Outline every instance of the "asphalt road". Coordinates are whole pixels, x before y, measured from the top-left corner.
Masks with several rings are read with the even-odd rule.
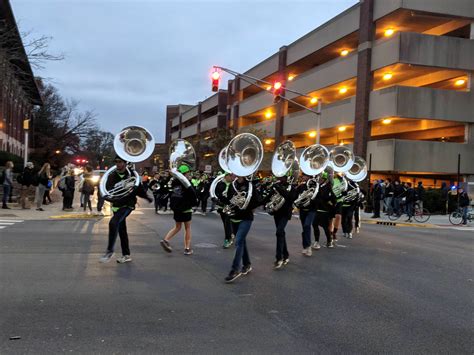
[[[323,248],[310,258],[302,256],[299,220],[293,219],[287,229],[291,263],[282,271],[272,271],[275,243],[273,219],[259,214],[247,239],[254,271],[232,284],[223,283],[232,262],[233,249],[223,250],[221,225],[218,216],[194,216],[193,221],[193,256],[183,256],[183,236],[177,236],[172,242],[175,252],[166,255],[159,245],[159,240],[173,223],[170,215],[157,216],[147,208],[128,218],[133,262],[122,265],[115,263],[99,264],[98,259],[106,247],[107,220],[45,221],[24,221],[0,230],[0,285],[1,289],[0,354],[73,352],[86,353],[393,353],[473,353],[474,308],[473,303],[473,233],[451,229],[399,228],[365,224],[361,234],[352,240],[341,240],[339,247],[333,250]],[[13,336],[20,336],[20,340],[9,340]]]

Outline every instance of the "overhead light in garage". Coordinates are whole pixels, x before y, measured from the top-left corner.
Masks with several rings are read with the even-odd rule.
[[[290,81],[291,81],[297,76],[294,74],[289,74],[288,79]]]
[[[265,118],[270,119],[273,115],[274,114],[270,111],[266,111],[265,114]]]
[[[343,132],[346,131],[347,127],[345,126],[340,126],[338,129],[339,132]]]
[[[389,72],[388,72],[383,75],[383,79],[384,81],[388,81],[388,80],[392,79],[393,75],[393,73]]]
[[[387,125],[391,123],[393,121],[389,118],[387,118],[383,120],[382,123]]]
[[[455,85],[457,86],[461,86],[465,84],[466,82],[466,80],[464,79],[459,79],[455,81]]]
[[[310,99],[310,103],[312,104],[316,104],[318,102],[318,98],[317,97],[313,97]]]
[[[317,132],[316,131],[312,131],[310,132],[309,133],[309,137],[312,138],[316,137]]]
[[[385,37],[389,37],[393,35],[395,32],[396,31],[392,28],[389,28],[385,30],[384,33]]]
[[[340,88],[339,91],[340,94],[345,94],[348,90],[348,88],[344,86]]]
[[[349,50],[345,49],[343,49],[340,53],[341,56],[347,56],[349,54]]]
[[[272,140],[270,139],[266,139],[265,142],[266,145],[270,145],[272,142]]]

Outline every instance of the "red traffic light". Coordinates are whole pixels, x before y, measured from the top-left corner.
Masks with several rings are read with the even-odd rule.
[[[212,82],[212,90],[213,92],[217,92],[219,89],[220,74],[218,70],[217,69],[211,74]]]
[[[279,103],[277,102],[281,101],[282,87],[282,83],[280,82],[275,82],[273,85],[273,91],[274,99],[274,103]]]

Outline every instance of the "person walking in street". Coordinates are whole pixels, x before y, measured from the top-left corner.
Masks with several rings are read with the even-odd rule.
[[[311,229],[313,221],[315,217],[316,211],[316,204],[314,199],[305,207],[299,205],[299,215],[302,228],[302,254],[309,257],[312,256],[311,241]],[[310,178],[308,175],[303,175],[301,181],[296,190],[298,197],[308,189],[307,183]]]
[[[463,225],[467,225],[468,210],[470,205],[471,200],[467,192],[461,187],[458,189],[459,199],[459,206],[462,212],[462,223]]]
[[[332,190],[335,196],[337,201],[332,212],[333,212],[333,216],[331,220],[331,224],[330,229],[332,233],[332,238],[333,242],[337,242],[337,234],[342,218],[342,209],[343,197],[346,192],[347,186],[347,182],[345,182],[343,176],[339,174],[335,174],[332,168],[326,168],[329,175],[329,180],[332,185]]]
[[[315,250],[320,250],[321,247],[320,242],[320,233],[319,226],[324,230],[326,237],[326,248],[334,248],[333,236],[330,230],[331,220],[333,217],[333,212],[337,203],[337,198],[333,191],[331,183],[329,179],[329,175],[326,171],[321,174],[321,179],[318,193],[315,199],[315,206],[316,212],[312,224],[315,241],[311,248]]]
[[[47,188],[48,184],[48,181],[52,178],[51,173],[50,164],[48,163],[44,163],[41,169],[38,173],[37,180],[38,181],[38,185],[36,188],[36,196],[35,196],[37,211],[45,211],[42,207],[45,192]]]
[[[3,198],[2,203],[3,201],[2,209],[10,209],[6,203],[10,201],[9,200],[13,185],[13,169],[14,165],[12,161],[7,161],[5,166],[5,170],[2,173],[1,178],[3,186]]]
[[[232,174],[226,173],[224,179],[218,183],[215,189],[217,210],[221,218],[223,224],[224,232],[224,239],[223,248],[228,249],[233,243],[232,222],[231,224],[230,218],[227,214],[223,212],[224,206],[225,206],[226,196],[234,178]]]
[[[443,213],[445,216],[448,212],[448,202],[449,190],[447,186],[446,182],[442,182],[441,189],[440,188],[442,202],[443,206]]]
[[[182,227],[183,222],[185,227],[184,244],[184,255],[192,255],[193,251],[191,247],[192,231],[191,233],[192,209],[197,203],[197,198],[195,190],[189,180],[190,178],[190,169],[188,165],[183,164],[179,166],[178,171],[188,180],[186,185],[177,178],[174,178],[172,183],[170,201],[170,207],[173,211],[174,215],[175,225],[171,230],[169,230],[164,239],[160,241],[161,246],[166,252],[170,253],[173,251],[169,241],[178,234]]]
[[[247,246],[246,238],[253,222],[254,218],[253,210],[259,206],[262,203],[260,195],[257,188],[253,188],[253,192],[248,205],[245,209],[235,208],[234,213],[231,217],[232,226],[235,236],[235,253],[230,271],[228,275],[225,279],[226,283],[230,283],[237,279],[240,276],[249,274],[252,270],[250,257]],[[233,196],[238,193],[247,192],[251,183],[244,177],[238,177],[228,190],[226,204],[230,204]]]
[[[289,254],[287,246],[285,228],[292,217],[293,203],[296,198],[296,188],[288,182],[288,176],[286,176],[279,177],[277,182],[273,186],[274,191],[280,195],[285,199],[283,206],[273,213],[274,221],[276,229],[276,250],[274,268],[276,271],[289,263]]]
[[[154,199],[154,203],[155,213],[157,214],[161,207],[160,202],[160,191],[162,187],[160,183],[160,174],[156,173],[150,181],[149,184],[149,189],[152,191]]]
[[[147,195],[141,183],[140,183],[137,189],[136,189],[131,193],[112,202],[112,208],[113,216],[110,220],[109,225],[108,243],[106,251],[99,261],[102,263],[108,263],[114,254],[114,248],[117,237],[119,234],[122,252],[122,257],[118,258],[116,262],[122,264],[132,261],[127,230],[126,219],[133,211],[137,202],[137,196],[147,200],[151,203],[152,199]],[[131,174],[129,169],[127,169],[127,162],[118,156],[115,159],[116,169],[108,177],[106,184],[106,189],[110,190],[118,183],[129,178]]]
[[[209,179],[207,175],[203,175],[203,177],[200,186],[201,191],[200,189],[201,210],[203,215],[206,215],[207,211],[207,207],[208,201],[210,194],[210,183]]]
[[[27,162],[27,163],[21,175],[19,176],[18,181],[21,185],[20,196],[20,204],[22,209],[30,209],[28,197],[34,177],[34,166],[32,162]]]

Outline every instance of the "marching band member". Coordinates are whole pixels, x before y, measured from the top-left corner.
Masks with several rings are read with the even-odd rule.
[[[328,167],[330,180],[332,183],[332,189],[337,201],[334,209],[333,210],[333,218],[331,224],[331,228],[333,240],[335,243],[337,240],[337,233],[342,217],[342,206],[343,196],[345,192],[344,189],[344,184],[343,177],[338,174],[334,174],[334,171]]]
[[[109,233],[107,250],[100,260],[101,263],[108,263],[114,254],[114,247],[118,233],[121,243],[122,257],[117,259],[117,263],[124,263],[132,261],[129,245],[129,242],[126,223],[126,219],[135,208],[137,201],[136,196],[146,199],[150,202],[152,202],[152,198],[148,197],[141,183],[134,192],[119,199],[113,202],[112,205],[113,216],[109,223]],[[106,187],[109,189],[113,188],[117,183],[130,177],[130,173],[124,160],[118,156],[115,157],[116,170],[108,177]]]
[[[319,227],[322,227],[325,233],[327,242],[327,248],[332,248],[334,247],[332,239],[332,235],[330,229],[331,220],[332,216],[331,212],[334,208],[336,204],[336,198],[333,192],[327,171],[321,174],[321,180],[318,193],[315,199],[316,205],[316,213],[312,224],[314,232],[315,242],[312,247],[313,249],[318,250],[321,248],[319,241],[320,241],[320,234]]]
[[[217,210],[221,218],[223,224],[225,237],[223,247],[225,249],[229,248],[233,244],[232,223],[230,218],[227,214],[223,212],[224,204],[228,191],[231,186],[233,178],[232,174],[226,173],[224,179],[218,183],[216,187],[215,192],[217,199],[216,203],[217,205]]]
[[[149,184],[149,188],[153,191],[154,201],[155,213],[158,213],[158,210],[161,208],[160,203],[160,193],[161,185],[159,180],[160,176],[160,174],[156,172],[154,176],[151,180]]]
[[[352,230],[353,226],[352,219],[353,221],[354,212],[359,203],[359,198],[360,190],[357,183],[349,179],[346,179],[348,184],[347,194],[343,197],[342,212],[342,221],[341,221],[343,232],[344,237],[352,239]]]
[[[170,207],[174,213],[175,226],[167,233],[164,239],[159,242],[165,251],[170,253],[172,252],[172,248],[169,242],[181,229],[183,222],[185,227],[184,246],[184,255],[189,255],[193,254],[193,250],[191,248],[191,237],[192,239],[191,231],[192,209],[197,203],[196,193],[192,185],[186,188],[179,179],[175,178],[172,182],[171,188]],[[190,176],[190,168],[184,164],[179,166],[178,171],[182,174],[189,180]]]
[[[307,207],[303,207],[299,209],[299,214],[302,227],[302,245],[303,247],[302,254],[309,257],[312,256],[311,243],[311,228],[316,211],[315,208],[315,200],[312,200]],[[298,196],[308,189],[307,182],[310,177],[307,175],[303,174],[302,179],[299,185],[296,190]]]
[[[252,224],[254,217],[253,210],[261,204],[261,199],[257,189],[253,189],[253,191],[250,202],[246,209],[235,208],[235,214],[230,218],[235,236],[235,253],[230,273],[224,280],[229,284],[242,275],[247,275],[252,270],[250,258],[247,247],[246,238]],[[232,198],[237,192],[248,191],[250,182],[244,177],[237,177],[233,184],[229,189],[227,194],[226,203],[229,204]]]
[[[293,203],[296,198],[296,189],[288,183],[288,176],[283,176],[279,178],[277,183],[273,185],[273,189],[283,197],[285,201],[282,207],[273,213],[276,230],[276,260],[274,264],[274,269],[280,269],[289,263],[289,253],[287,247],[285,229],[288,222],[292,217]]]

